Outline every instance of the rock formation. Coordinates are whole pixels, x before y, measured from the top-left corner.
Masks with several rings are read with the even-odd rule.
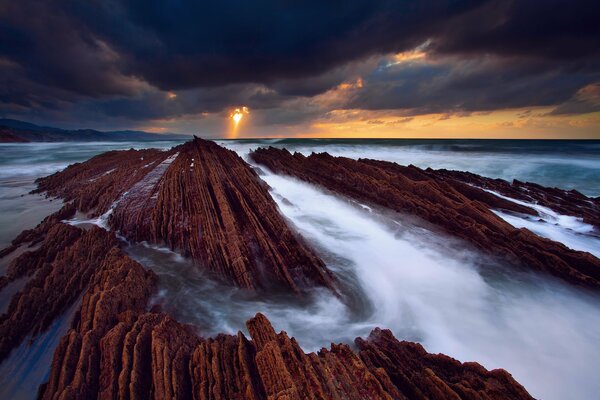
[[[477,363],[461,363],[446,356],[428,354],[419,344],[397,341],[389,331],[375,329],[367,339],[357,339],[358,355],[347,345],[332,345],[331,349],[305,354],[294,338],[289,338],[285,332],[276,333],[265,316],[260,313],[246,323],[251,341],[240,332],[235,336],[222,335],[209,339],[198,338],[191,327],[180,324],[165,314],[142,311],[154,279],[138,263],[122,259],[115,250],[112,261],[107,261],[94,277],[83,299],[80,314],[56,351],[48,384],[41,389],[42,399],[87,398],[146,398],[241,399],[443,399],[454,398],[477,399],[531,399],[527,391],[504,370],[487,371]]]
[[[538,204],[547,207],[560,214],[572,216],[580,218],[585,222],[594,226],[600,230],[600,197],[590,198],[575,190],[565,190],[557,188],[548,188],[535,183],[514,180],[510,182],[500,179],[493,179],[484,177],[468,172],[447,170],[443,169],[434,171],[428,169],[427,172],[433,172],[438,176],[462,182],[499,193],[504,196],[523,201]]]
[[[600,260],[589,253],[572,250],[560,243],[537,236],[527,229],[516,229],[493,213],[490,209],[499,209],[536,215],[535,210],[501,198],[455,178],[446,171],[423,170],[413,166],[405,166],[383,161],[334,157],[326,153],[305,155],[271,147],[267,149],[258,149],[250,155],[253,160],[275,172],[290,175],[364,203],[386,208],[402,213],[417,216],[451,234],[470,243],[484,253],[506,260],[515,265],[522,265],[535,270],[547,272],[570,282],[596,288],[600,288]],[[546,189],[531,198],[543,197],[552,190]],[[596,205],[598,200],[588,200]]]
[[[23,253],[13,261],[4,280],[10,281],[27,275],[29,278],[23,289],[12,298],[6,313],[0,316],[0,360],[4,359],[12,348],[16,347],[29,335],[35,336],[49,327],[52,322],[66,311],[68,307],[74,303],[85,289],[93,273],[105,259],[110,250],[116,246],[117,241],[113,234],[96,227],[87,231],[64,224],[58,223],[49,229],[41,246],[36,250]]]
[[[151,174],[131,188],[127,196],[118,204],[109,224],[131,240],[158,243],[165,242],[170,248],[180,250],[211,270],[244,288],[263,288],[274,282],[284,287],[297,291],[317,285],[333,288],[333,281],[323,262],[306,246],[301,238],[290,229],[278,210],[265,185],[256,174],[235,152],[225,149],[210,141],[196,139],[177,148],[177,156],[157,174]]]
[[[167,152],[155,150],[112,151],[95,157],[86,162],[70,166],[63,171],[39,180],[37,192],[44,192],[75,203],[78,210],[97,216],[105,213],[114,207],[108,224],[130,240],[164,244],[194,259],[197,263],[237,286],[250,289],[264,289],[275,286],[299,292],[315,286],[325,286],[335,291],[333,279],[324,264],[287,224],[268,192],[268,187],[237,154],[212,142],[196,138]]]
[[[135,150],[131,149],[126,151],[111,151],[98,155],[85,162],[72,164],[65,169],[49,176],[37,180],[38,187],[33,193],[45,193],[49,196],[58,197],[67,202],[73,201],[77,210],[88,213],[92,216],[98,216],[107,212],[114,203],[132,186],[147,175],[155,167],[172,155],[173,150],[166,152],[154,149]]]
[[[265,315],[259,314],[247,322],[248,337],[242,333],[205,338],[198,335],[202,328],[185,325],[161,311],[159,305],[149,310],[149,301],[156,289],[158,277],[125,254],[114,232],[93,226],[85,230],[61,222],[79,210],[98,216],[114,210],[109,223],[133,240],[163,241],[174,248],[179,248],[239,286],[268,288],[261,279],[276,279],[280,284],[297,291],[316,284],[333,288],[331,278],[319,259],[285,223],[268,194],[267,188],[240,158],[214,144],[197,139],[167,152],[143,151],[109,152],[40,181],[40,189],[71,202],[33,229],[22,232],[0,256],[4,257],[18,249],[27,249],[12,260],[3,279],[5,285],[23,277],[27,282],[13,298],[6,313],[0,316],[0,361],[29,336],[33,339],[72,306],[78,309],[69,329],[55,350],[48,381],[38,390],[41,399],[163,399],[167,398],[220,399],[532,399],[528,392],[504,370],[488,371],[477,363],[462,363],[449,357],[427,353],[419,344],[396,340],[389,330],[375,329],[367,339],[357,338],[354,349],[345,344],[334,344],[315,353],[305,353],[295,339],[282,332],[276,333]],[[404,184],[424,181],[434,188],[413,188],[420,197],[434,199],[449,208],[450,199],[465,201],[464,217],[493,220],[484,207],[485,199],[526,212],[531,210],[481,194],[483,202],[472,201],[448,184],[433,182],[411,169]],[[395,196],[393,173],[366,168],[371,178],[348,181],[358,192],[373,188],[374,193]],[[414,209],[434,206],[418,201],[416,193],[399,204],[414,203]],[[390,174],[388,188],[370,187],[385,173]],[[356,177],[342,170],[332,169],[332,180]]]

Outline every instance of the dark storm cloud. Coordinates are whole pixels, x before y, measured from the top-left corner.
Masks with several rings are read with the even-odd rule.
[[[192,86],[205,86],[244,82],[268,83],[279,80],[312,77],[344,63],[374,54],[412,47],[421,40],[420,25],[433,25],[474,5],[473,1],[431,2],[415,3],[371,0],[331,1],[229,1],[209,3],[192,1],[162,2],[132,1],[98,9],[85,2],[78,2],[73,12],[93,28],[95,33],[114,45],[123,56],[120,67],[126,72],[140,75],[156,86],[168,90],[186,88]]]
[[[581,88],[600,79],[600,64],[590,65],[586,63],[579,65],[515,59],[503,59],[486,57],[477,59],[439,59],[431,61],[383,66],[365,78],[365,86],[347,101],[344,108],[379,109],[410,109],[415,114],[469,111],[489,111],[500,109],[534,106],[550,106],[562,103],[568,100]]]
[[[391,107],[419,110],[495,108],[558,104],[571,98],[584,86],[597,81],[597,68],[600,57],[600,3],[594,0],[556,1],[433,0],[417,1],[365,0],[329,1],[237,1],[201,2],[188,0],[166,1],[129,0],[93,1],[63,0],[23,0],[1,2],[0,16],[0,112],[27,115],[31,113],[75,112],[135,119],[173,117],[191,113],[220,111],[239,103],[259,108],[280,108],[297,97],[311,98],[363,73],[378,55],[403,51],[427,43],[426,50],[431,56],[454,60],[452,64],[422,65],[411,70],[372,72],[363,94],[345,103],[370,109]],[[316,112],[312,103],[307,111],[295,111],[295,115],[313,116]],[[178,98],[166,102],[165,91],[177,90]],[[486,64],[487,56],[496,61]]]
[[[240,106],[245,105],[255,109],[266,109],[279,106],[285,101],[286,97],[279,94],[262,86],[251,84],[234,84],[225,86],[195,89],[180,91],[170,99],[167,93],[155,90],[146,91],[136,96],[112,98],[103,100],[96,100],[80,103],[79,113],[88,113],[92,111],[106,115],[118,117],[127,117],[133,120],[139,120],[169,118],[191,114],[216,113],[233,106]]]
[[[600,55],[600,2],[593,0],[564,1],[560,0],[526,1],[493,1],[464,13],[450,23],[445,25],[438,31],[432,44],[432,49],[445,54],[491,54],[574,61],[575,59],[592,58],[597,59]]]
[[[552,115],[573,114],[580,114],[600,111],[600,83],[597,83],[586,86],[581,89],[570,99],[559,106],[551,112]]]

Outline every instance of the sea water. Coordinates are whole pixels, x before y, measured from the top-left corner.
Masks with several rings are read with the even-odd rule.
[[[277,330],[283,329],[296,338],[306,351],[314,351],[333,342],[351,343],[356,336],[366,336],[375,326],[390,328],[399,339],[421,342],[429,352],[442,352],[463,361],[478,361],[487,368],[505,368],[536,397],[548,399],[576,398],[593,399],[600,388],[595,372],[600,368],[600,301],[598,295],[534,273],[515,273],[510,265],[502,265],[483,257],[465,243],[426,229],[403,216],[371,209],[291,178],[273,174],[263,168],[263,176],[284,217],[308,240],[344,288],[342,299],[316,288],[303,301],[290,296],[252,295],[216,281],[173,251],[143,243],[127,246],[128,254],[159,275],[161,287],[151,302],[160,304],[181,321],[195,324],[202,336],[245,330],[244,322],[258,311],[266,314]],[[218,141],[247,159],[249,149],[271,145],[308,154],[321,151],[354,158],[374,158],[426,167],[465,170],[492,177],[529,181],[578,191],[594,197],[600,194],[600,142],[554,141],[312,140],[278,140]],[[0,241],[5,244],[23,229],[34,225],[60,203],[25,194],[34,187],[34,179],[107,150],[148,147],[168,148],[180,142],[138,142],[128,143],[0,144]],[[600,247],[596,233],[580,221],[545,211],[546,230],[531,225],[537,222],[518,215],[500,215],[515,226],[524,225],[539,234],[563,242],[568,246],[597,254]],[[49,366],[40,361],[30,367],[48,370]]]

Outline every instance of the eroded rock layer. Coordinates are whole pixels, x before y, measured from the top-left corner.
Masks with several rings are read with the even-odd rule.
[[[6,313],[0,316],[0,361],[4,359],[14,347],[18,346],[28,336],[35,336],[47,329],[54,320],[61,315],[76,301],[87,286],[93,274],[105,260],[111,249],[116,247],[117,241],[113,234],[96,227],[86,231],[61,223],[55,223],[47,232],[39,249],[23,253],[11,263],[3,282],[9,282],[22,277],[28,277],[27,284],[12,298]]]
[[[4,279],[8,283],[24,277],[28,281],[13,298],[6,313],[0,316],[0,361],[28,337],[34,338],[79,300],[80,304],[68,332],[64,335],[55,351],[47,383],[40,388],[39,397],[45,399],[168,399],[456,399],[531,399],[527,391],[504,370],[488,371],[476,363],[461,363],[446,356],[429,354],[418,344],[399,341],[387,330],[375,329],[367,339],[356,339],[357,352],[347,345],[339,344],[315,353],[305,353],[296,341],[283,332],[277,334],[266,317],[260,313],[247,322],[248,337],[241,333],[205,339],[197,334],[203,329],[182,324],[158,309],[148,310],[149,301],[156,289],[157,277],[123,252],[114,233],[94,226],[84,230],[64,223],[63,219],[72,217],[77,206],[97,215],[111,209],[110,198],[120,200],[111,223],[136,240],[163,240],[175,247],[191,242],[193,247],[220,257],[224,267],[239,260],[230,254],[248,258],[246,269],[254,278],[262,276],[250,268],[270,266],[273,275],[291,288],[300,289],[302,285],[328,284],[327,274],[316,279],[302,262],[307,259],[315,266],[322,265],[283,222],[265,188],[254,172],[235,155],[211,143],[197,140],[165,154],[148,153],[154,167],[138,166],[136,170],[148,168],[145,174],[133,172],[130,180],[119,172],[127,187],[117,178],[104,182],[108,175],[99,166],[85,165],[81,173],[74,167],[68,172],[78,179],[91,176],[86,187],[54,175],[52,180],[63,181],[72,191],[64,191],[57,183],[50,191],[73,201],[32,229],[22,233],[0,257],[20,246],[34,246],[11,261]],[[237,248],[237,253],[226,247],[229,242],[251,243],[251,249]],[[106,195],[98,202],[83,200],[101,188]],[[150,230],[151,236],[145,238],[135,225]],[[197,259],[206,262],[212,260],[201,252]],[[287,267],[289,259],[297,263]]]
[[[210,141],[196,139],[176,148],[177,155],[160,174],[150,174],[131,189],[129,193],[118,204],[110,220],[110,225],[131,240],[166,244],[170,247],[181,251],[211,270],[244,288],[264,288],[273,282],[296,291],[315,286],[325,286],[333,288],[332,278],[324,264],[287,225],[269,194],[267,187],[256,174],[235,152],[225,149]]]
[[[97,216],[111,210],[108,225],[132,241],[144,241],[167,246],[193,258],[198,264],[240,287],[251,289],[264,289],[272,285],[299,292],[311,287],[322,286],[335,290],[332,276],[323,263],[294,231],[290,229],[269,194],[267,186],[247,164],[234,152],[223,148],[212,142],[196,138],[169,151],[147,150],[112,151],[95,157],[38,181],[38,190],[73,202],[78,210]]]
[[[535,183],[514,180],[510,182],[500,179],[495,179],[484,177],[468,172],[448,170],[438,170],[434,171],[428,169],[427,172],[435,173],[437,176],[459,181],[498,193],[504,196],[523,201],[538,204],[547,207],[560,214],[572,216],[580,218],[585,222],[594,226],[600,230],[600,197],[588,197],[575,190],[567,190],[545,187]]]
[[[81,295],[81,304],[68,331],[55,350],[48,381],[40,389],[40,398],[47,399],[149,399],[183,398],[206,399],[441,399],[454,398],[477,399],[531,399],[525,389],[503,370],[488,371],[476,363],[461,363],[446,356],[428,354],[419,344],[397,341],[390,332],[377,329],[366,339],[357,339],[358,354],[347,345],[333,345],[316,353],[305,353],[296,341],[284,332],[276,333],[265,316],[260,314],[247,322],[250,339],[241,333],[205,339],[198,336],[195,328],[179,323],[170,316],[158,311],[147,311],[148,302],[156,287],[156,275],[131,259],[119,249],[113,233],[97,228],[83,230],[57,221],[49,227],[39,249],[20,255],[33,262],[32,278],[22,291],[14,297],[8,312],[2,316],[2,357],[6,356],[27,335],[34,337],[41,332]]]
[[[316,353],[305,353],[296,341],[284,332],[277,334],[265,316],[260,313],[246,323],[251,340],[240,332],[236,336],[222,335],[209,339],[199,338],[189,326],[182,325],[163,313],[142,312],[143,299],[147,299],[151,279],[138,264],[117,262],[113,268],[100,271],[84,298],[79,318],[61,342],[55,354],[49,381],[41,390],[42,399],[124,398],[139,399],[191,398],[204,400],[247,399],[451,399],[531,399],[527,391],[504,370],[488,371],[476,363],[461,363],[447,356],[428,354],[419,344],[397,341],[389,331],[375,329],[367,339],[357,339],[358,355],[348,345],[333,345]]]
[[[143,178],[159,164],[172,155],[173,150],[165,151],[154,149],[137,150],[131,149],[124,151],[110,151],[96,156],[85,162],[72,164],[65,169],[49,176],[37,180],[38,187],[34,192],[47,194],[54,197],[60,197],[66,202],[73,201],[77,210],[96,216],[103,214],[136,183]]]
[[[537,236],[527,229],[516,229],[493,213],[490,209],[500,209],[516,212],[537,215],[535,210],[501,198],[465,182],[455,179],[446,171],[423,170],[413,166],[404,167],[392,162],[334,157],[326,153],[305,155],[271,147],[267,149],[258,149],[250,155],[253,160],[275,172],[289,175],[314,184],[364,203],[386,208],[403,213],[417,216],[451,234],[471,243],[481,251],[509,262],[549,273],[571,282],[596,288],[600,288],[600,260],[589,253],[572,250],[560,243]]]

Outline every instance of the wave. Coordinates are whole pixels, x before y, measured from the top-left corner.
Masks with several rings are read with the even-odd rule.
[[[20,346],[12,351],[7,359],[0,364],[0,399],[28,399],[37,398],[38,389],[41,384],[47,382],[54,353],[61,339],[67,332],[75,315],[81,304],[81,298],[72,305],[43,332],[34,338],[29,337],[22,342]]]
[[[390,328],[398,338],[421,342],[429,352],[442,352],[463,361],[478,361],[488,368],[505,368],[535,396],[548,399],[575,398],[593,398],[600,388],[594,374],[600,366],[600,350],[597,345],[600,334],[600,298],[536,274],[518,273],[483,257],[462,243],[411,224],[400,216],[383,216],[373,210],[326,193],[308,184],[264,171],[263,179],[267,182],[282,213],[312,245],[341,282],[345,296],[341,300],[322,290],[313,290],[305,301],[286,295],[254,295],[222,284],[173,252],[152,250],[142,245],[131,246],[128,251],[134,258],[159,273],[160,291],[154,301],[161,304],[181,321],[196,324],[204,336],[245,330],[244,321],[258,312],[264,312],[274,324],[298,339],[306,350],[316,350],[333,342],[351,343],[355,336],[365,336],[376,326]]]
[[[562,243],[574,250],[586,251],[600,258],[600,239],[594,226],[583,222],[582,218],[560,214],[549,208],[538,204],[523,201],[511,198],[490,190],[482,189],[501,198],[532,208],[537,211],[539,215],[535,216],[505,212],[497,210],[493,210],[494,213],[516,228],[526,228],[540,236],[548,238]]]

